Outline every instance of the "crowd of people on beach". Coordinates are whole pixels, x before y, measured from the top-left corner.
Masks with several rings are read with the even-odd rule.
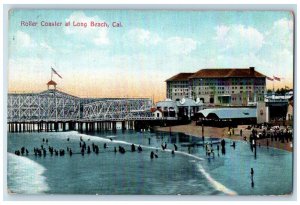
[[[53,155],[58,156],[64,156],[66,152],[70,157],[74,154],[80,154],[83,156],[86,154],[91,154],[92,152],[96,154],[99,154],[99,146],[92,142],[91,145],[87,145],[87,144],[86,140],[85,142],[82,137],[80,137],[79,142],[79,146],[80,152],[78,153],[73,153],[73,151],[71,148],[67,147],[65,152],[65,149],[56,149],[53,147],[48,145],[49,140],[44,138],[42,140],[42,144],[38,147],[34,147],[33,150],[33,154],[40,157],[42,156],[46,157],[48,152],[52,157]],[[22,155],[29,155],[29,151],[24,146],[19,150],[15,150],[15,154],[19,156]],[[137,151],[139,153],[143,151],[143,149],[141,145],[139,145],[131,144],[130,149],[131,147],[131,152],[135,152]],[[127,151],[126,150],[124,146],[119,145],[118,148],[115,146],[113,150],[116,154],[118,152],[122,154],[123,154]],[[156,149],[156,153],[152,152],[150,152],[150,157],[151,159],[156,158],[158,158],[158,149]],[[176,144],[172,144],[174,145],[174,150],[170,151],[173,156],[178,149],[178,148]],[[167,143],[165,142],[161,145],[162,151],[163,151],[167,149]],[[108,147],[107,143],[103,143],[103,148],[104,150],[108,148]],[[68,143],[70,140],[70,138],[67,138]],[[110,137],[110,141],[114,141],[111,139]],[[149,139],[149,145],[151,141]],[[48,149],[46,149],[46,146],[48,146]],[[90,141],[90,139],[87,140]]]
[[[207,143],[203,144],[204,147],[206,152],[206,156],[214,158],[215,156],[214,148],[213,147],[213,143],[211,142],[212,143]],[[226,143],[224,139],[221,140],[221,141],[216,144],[217,148],[217,152],[219,157],[220,155],[220,145],[221,147],[221,154],[224,155],[226,154],[226,149],[225,147]],[[234,141],[232,145],[229,146],[232,146],[235,150],[235,143]]]

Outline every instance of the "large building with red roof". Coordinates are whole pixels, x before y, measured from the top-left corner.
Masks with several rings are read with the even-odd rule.
[[[204,104],[219,105],[246,106],[253,102],[259,102],[264,101],[264,95],[266,88],[266,76],[256,71],[254,67],[247,68],[218,68],[202,69],[194,73],[180,73],[166,80],[167,86],[167,98],[178,101],[183,98],[200,99]]]

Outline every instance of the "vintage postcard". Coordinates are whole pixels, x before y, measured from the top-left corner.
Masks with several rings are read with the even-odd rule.
[[[7,123],[7,193],[12,194],[65,194],[106,195],[196,195],[201,196],[214,195],[291,195],[293,191],[293,124],[294,16],[290,11],[256,11],[124,10],[71,10],[11,9],[8,14],[8,62]]]

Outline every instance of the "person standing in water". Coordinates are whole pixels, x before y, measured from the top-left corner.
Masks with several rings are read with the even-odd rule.
[[[155,152],[151,151],[150,156],[151,159],[155,158],[154,157],[154,153]]]
[[[251,176],[251,186],[253,189],[254,185],[254,171],[252,167],[250,172]]]
[[[176,144],[174,144],[174,148],[176,152],[178,148]]]
[[[222,155],[225,155],[226,152],[225,147],[225,141],[223,138],[221,141],[221,147]]]

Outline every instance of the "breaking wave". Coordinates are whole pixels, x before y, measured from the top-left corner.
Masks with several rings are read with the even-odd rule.
[[[194,163],[197,163],[198,169],[208,181],[215,189],[228,195],[236,195],[237,193],[231,190],[210,176],[210,174],[204,169],[202,165],[196,162]],[[114,143],[122,144],[131,145],[132,143],[124,141],[119,140],[115,140],[111,141],[111,140],[106,138],[100,137],[91,136],[87,135],[83,135],[83,139],[89,139],[89,138],[94,140],[97,141],[107,142]],[[199,161],[203,161],[204,159],[200,157],[181,151],[175,151],[175,153],[176,153],[187,156],[191,158],[195,159]],[[158,148],[156,147],[142,145],[139,145],[144,148],[152,149],[156,150]],[[165,149],[164,151],[170,152],[173,150],[169,149]]]
[[[44,193],[49,190],[49,188],[46,182],[46,177],[42,175],[46,169],[42,166],[34,161],[26,157],[17,156],[9,152],[7,156],[8,164],[8,170],[7,174],[8,180],[8,193],[29,194],[33,194]]]

